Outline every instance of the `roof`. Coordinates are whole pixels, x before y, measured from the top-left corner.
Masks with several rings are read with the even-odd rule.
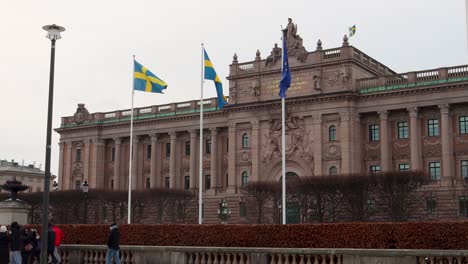
[[[10,161],[4,160],[0,160],[0,172],[5,171],[14,172],[25,173],[38,174],[43,175],[46,173],[43,171],[31,164],[32,165],[23,166],[25,165],[20,165],[16,162],[14,160]]]

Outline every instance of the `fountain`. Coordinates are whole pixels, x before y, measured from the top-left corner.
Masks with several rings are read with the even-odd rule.
[[[6,200],[0,202],[0,224],[9,224],[14,221],[18,222],[21,225],[28,224],[28,216],[31,208],[32,207],[25,202],[17,198],[17,193],[24,190],[28,189],[29,186],[23,185],[21,181],[17,181],[15,177],[11,180],[8,180],[5,184],[1,185],[0,188],[10,192],[10,198]]]

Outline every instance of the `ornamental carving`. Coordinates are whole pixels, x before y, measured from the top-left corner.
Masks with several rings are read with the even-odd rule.
[[[83,163],[81,162],[76,162],[73,164],[72,171],[72,175],[75,177],[82,177],[83,175]]]
[[[323,74],[325,75],[326,85],[331,88],[344,88],[348,87],[348,82],[349,84],[350,78],[349,69],[346,67],[342,67],[338,70],[325,72],[327,73]]]
[[[78,107],[72,119],[72,122],[78,124],[80,124],[86,121],[92,121],[93,119],[92,115],[90,115],[88,111],[85,107],[85,104],[78,104]]]
[[[252,95],[257,98],[260,96],[260,86],[261,88],[260,77],[256,78],[251,82],[251,95]]]

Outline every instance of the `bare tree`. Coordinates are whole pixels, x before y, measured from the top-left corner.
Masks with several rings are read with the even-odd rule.
[[[248,183],[246,187],[243,189],[243,193],[247,195],[253,199],[255,216],[255,222],[259,224],[264,223],[264,212],[266,204],[269,203],[276,205],[272,202],[279,191],[279,184],[276,182],[270,182],[260,181],[258,182],[252,182]]]

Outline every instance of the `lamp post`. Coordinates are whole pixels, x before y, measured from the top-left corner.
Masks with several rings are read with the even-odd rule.
[[[87,194],[89,190],[89,186],[86,180],[85,180],[82,185],[82,191],[84,202],[84,224],[87,224],[87,213],[88,215],[87,208],[88,204],[87,203]]]
[[[218,213],[218,215],[222,223],[222,224],[226,224],[226,223],[229,218],[231,214],[231,210],[228,207],[227,201],[226,198],[222,198],[219,204]]]
[[[45,175],[44,181],[43,204],[42,231],[42,246],[40,262],[42,264],[46,264],[48,255],[47,242],[48,237],[49,205],[50,174],[51,150],[52,119],[53,103],[53,96],[54,74],[55,52],[55,41],[61,38],[60,33],[66,30],[64,28],[54,24],[52,25],[48,25],[41,27],[48,32],[46,36],[51,42],[51,49],[50,72],[49,84],[48,107],[46,139]]]

